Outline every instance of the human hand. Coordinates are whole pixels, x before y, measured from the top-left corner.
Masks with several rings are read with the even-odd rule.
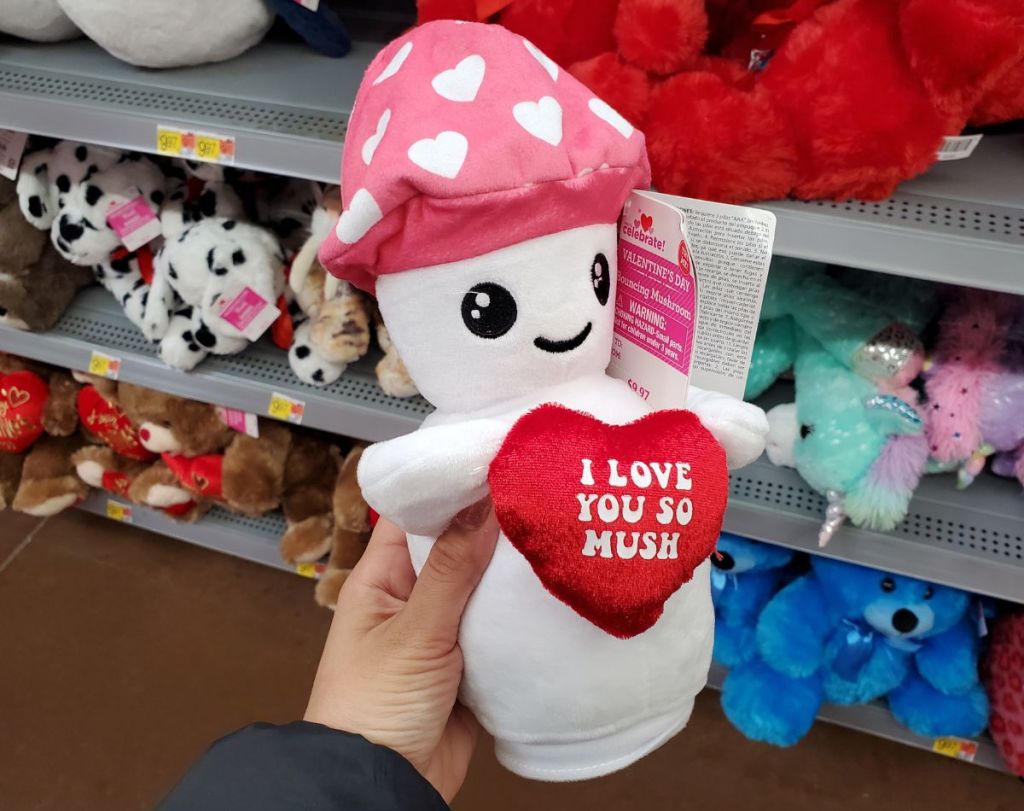
[[[402,754],[450,802],[464,781],[479,730],[478,722],[467,709],[455,702],[464,664],[457,640],[462,613],[491,558],[498,536],[498,526],[489,497],[461,512],[437,541],[417,579],[411,564],[404,531],[381,517],[363,556],[342,589],[304,719],[359,735]]]

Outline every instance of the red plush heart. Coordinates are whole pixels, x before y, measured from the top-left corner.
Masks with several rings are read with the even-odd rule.
[[[0,376],[0,452],[11,453],[20,453],[28,448],[40,437],[44,430],[42,420],[44,408],[49,396],[49,390],[45,381],[32,371],[23,370]]]
[[[162,459],[184,488],[193,494],[205,498],[218,500],[223,498],[222,483],[223,456],[218,454],[189,457],[180,454],[162,453]]]
[[[665,601],[693,575],[694,569],[712,553],[721,529],[727,499],[728,475],[724,450],[693,413],[675,410],[656,412],[628,425],[610,426],[589,415],[548,403],[524,415],[512,428],[489,469],[489,483],[499,524],[513,546],[523,554],[546,589],[586,619],[615,637],[630,638],[650,628],[662,614]]]
[[[80,420],[85,428],[118,454],[130,459],[148,461],[156,458],[155,454],[147,450],[141,443],[135,426],[125,413],[111,403],[93,386],[89,385],[82,388],[78,396],[78,409]]]

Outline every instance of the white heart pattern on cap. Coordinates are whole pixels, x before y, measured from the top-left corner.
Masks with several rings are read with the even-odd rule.
[[[382,212],[377,202],[367,189],[361,187],[354,194],[347,209],[342,212],[335,229],[338,239],[343,243],[352,244],[358,241],[372,227],[382,219]]]
[[[375,133],[368,137],[364,143],[361,152],[361,156],[365,165],[369,166],[380,142],[387,129],[391,116],[391,109],[386,109],[379,118]]]
[[[633,134],[634,128],[626,119],[613,108],[601,99],[595,97],[590,99],[588,106],[591,111],[597,116],[616,129],[623,137],[628,138]]]
[[[536,102],[526,101],[515,104],[513,108],[513,115],[518,124],[531,135],[554,146],[558,146],[562,139],[562,109],[558,102],[551,96],[544,96]]]
[[[474,102],[484,77],[486,66],[483,57],[477,54],[473,54],[462,59],[454,68],[443,71],[435,76],[431,81],[431,85],[438,94],[444,98],[456,102]]]
[[[450,179],[454,178],[459,174],[468,152],[468,140],[463,134],[453,131],[443,131],[434,138],[427,138],[416,142],[409,147],[408,156],[414,164],[433,174]]]
[[[523,39],[523,43],[527,50],[544,68],[548,73],[553,81],[557,80],[559,69],[557,64],[549,57],[528,40]]]
[[[396,74],[400,69],[410,54],[413,48],[413,42],[407,41],[395,54],[390,62],[372,83],[374,86],[378,85]]]

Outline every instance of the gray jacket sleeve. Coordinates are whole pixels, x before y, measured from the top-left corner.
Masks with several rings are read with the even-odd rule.
[[[311,723],[297,722],[285,725],[254,724],[217,741],[191,768],[160,806],[159,811],[445,811],[449,808],[433,787],[403,757],[389,749],[369,743],[364,738]]]

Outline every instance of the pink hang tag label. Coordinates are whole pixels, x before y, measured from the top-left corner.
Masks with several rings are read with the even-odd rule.
[[[234,298],[227,302],[221,302],[220,318],[235,328],[250,341],[257,341],[281,314],[280,309],[247,286]]]
[[[255,414],[238,409],[223,407],[217,407],[217,413],[228,428],[255,438],[259,438],[258,420]]]
[[[113,201],[107,213],[107,222],[117,235],[127,250],[135,251],[162,234],[160,221],[146,202],[141,195],[120,205]]]
[[[634,192],[626,202],[619,229],[618,258],[618,275],[612,356],[608,370],[611,375],[623,380],[655,410],[685,407],[696,319],[697,285],[692,261],[686,241],[683,214],[671,205]]]

